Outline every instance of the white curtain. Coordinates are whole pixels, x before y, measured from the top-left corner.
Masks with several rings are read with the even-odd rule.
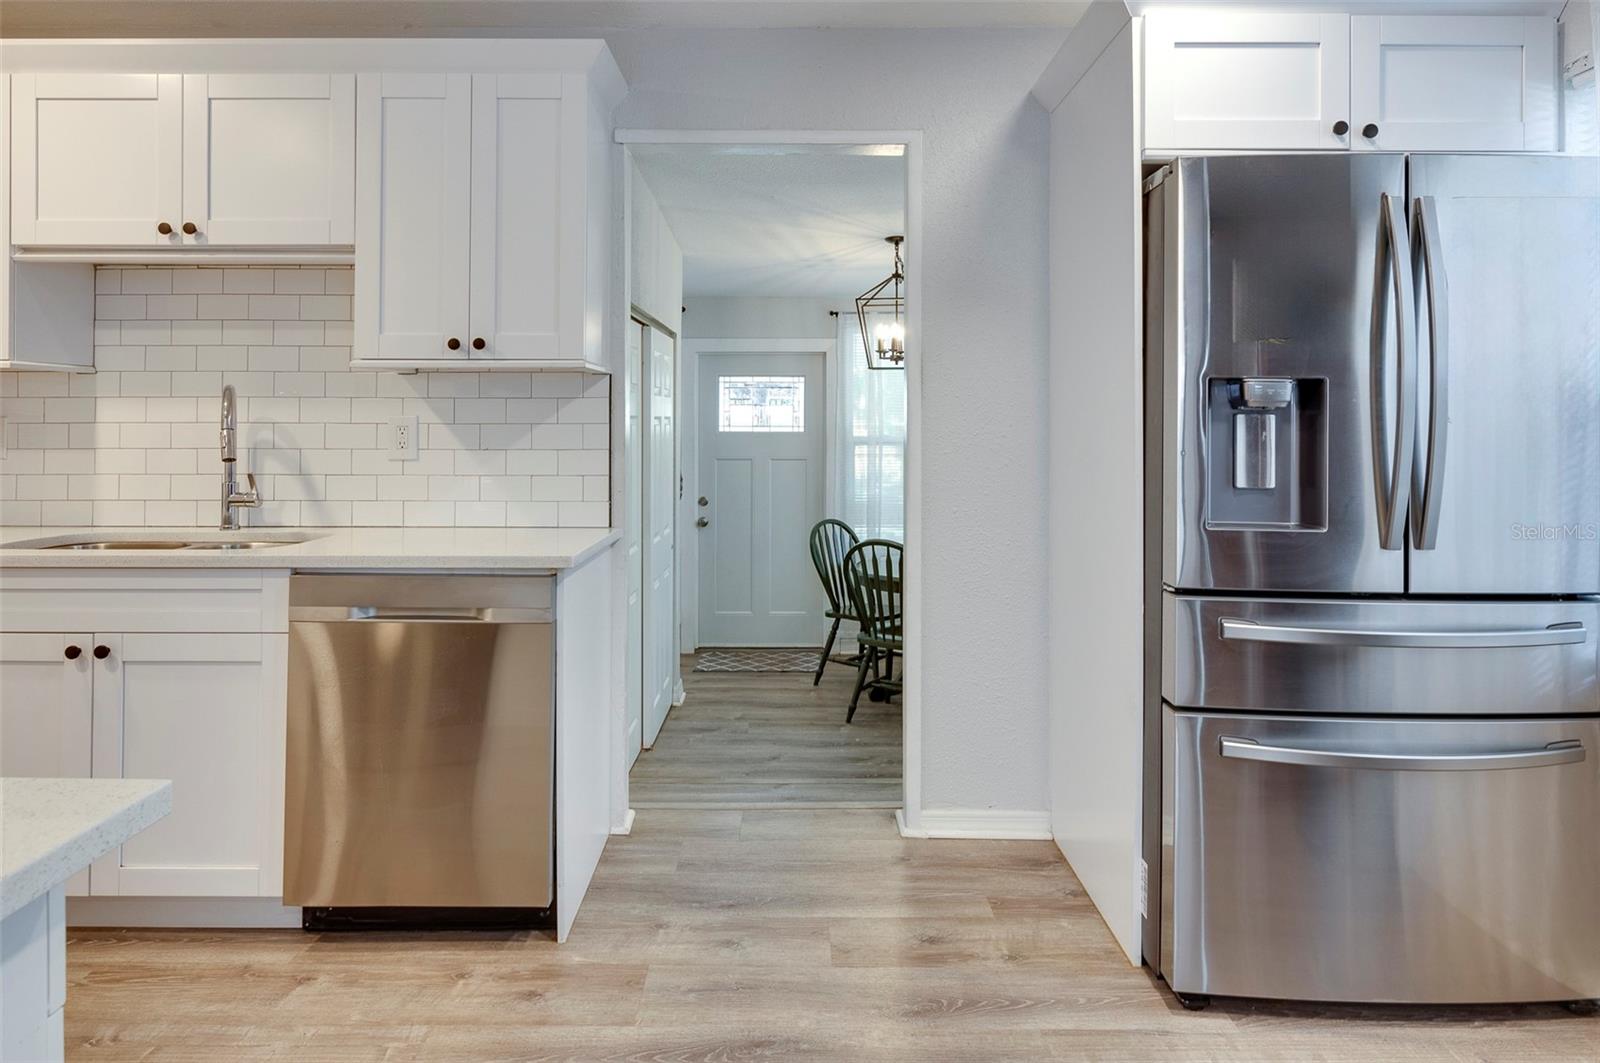
[[[838,371],[835,376],[837,410],[835,452],[838,456],[833,496],[838,511],[831,515],[848,523],[862,539],[882,537],[904,542],[904,469],[906,426],[906,371],[868,369],[858,320],[853,308],[839,311],[837,339]]]

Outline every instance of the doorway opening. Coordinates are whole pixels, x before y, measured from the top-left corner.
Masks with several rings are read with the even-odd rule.
[[[638,442],[640,521],[628,526],[630,666],[629,790],[632,808],[884,807],[906,806],[907,682],[909,371],[870,367],[854,300],[896,270],[889,237],[907,233],[909,181],[907,143],[680,142],[628,141],[629,267],[629,431]],[[674,624],[660,612],[670,595]]]

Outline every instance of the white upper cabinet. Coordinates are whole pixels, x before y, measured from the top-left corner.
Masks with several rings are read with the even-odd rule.
[[[354,242],[354,76],[321,74],[197,74],[183,77],[183,231],[196,244],[261,245],[348,245]]]
[[[222,245],[259,247],[349,245],[353,239],[353,75],[252,74],[227,75],[39,73],[13,76],[11,242],[20,246],[180,248]]]
[[[179,246],[182,202],[182,77],[174,74],[122,74],[42,73],[14,75],[12,89],[12,243],[23,245]]]
[[[561,74],[499,74],[473,77],[471,236],[471,355],[476,358],[547,360],[561,357],[561,328],[581,329],[584,292],[562,269],[563,247],[583,247],[584,215],[560,209],[564,203],[581,202],[582,156],[571,157],[561,131],[564,117]],[[581,113],[578,146],[582,147]]]
[[[1237,13],[1160,8],[1144,18],[1145,150],[1158,154],[1226,150],[1549,151],[1557,150],[1556,31],[1554,19],[1529,16],[1384,15]]]
[[[471,81],[470,75],[416,74],[362,75],[358,80],[358,171],[355,312],[357,357],[405,361],[467,359],[469,273]]]
[[[1242,14],[1162,10],[1145,18],[1145,145],[1151,151],[1258,149],[1340,149],[1349,145],[1349,16],[1320,14]]]
[[[1556,24],[1552,19],[1532,17],[1470,16],[1383,16],[1351,17],[1351,120],[1357,149],[1397,151],[1553,151],[1557,149]]]
[[[355,363],[444,368],[477,364],[582,367],[587,363],[586,319],[598,305],[590,268],[607,249],[591,235],[595,211],[608,209],[610,183],[591,150],[599,142],[586,77],[574,73],[528,72],[468,75],[361,75],[358,79],[358,179],[356,242]]]

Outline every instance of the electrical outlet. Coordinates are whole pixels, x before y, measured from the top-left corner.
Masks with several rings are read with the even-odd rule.
[[[413,416],[393,419],[388,422],[388,450],[393,460],[406,461],[417,460],[420,443],[418,417]]]

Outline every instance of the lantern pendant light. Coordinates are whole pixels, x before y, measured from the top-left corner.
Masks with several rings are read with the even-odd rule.
[[[904,237],[897,235],[885,238],[894,248],[893,271],[890,276],[857,298],[855,303],[869,370],[904,369],[906,353],[905,304],[903,289],[905,280],[901,249]]]

